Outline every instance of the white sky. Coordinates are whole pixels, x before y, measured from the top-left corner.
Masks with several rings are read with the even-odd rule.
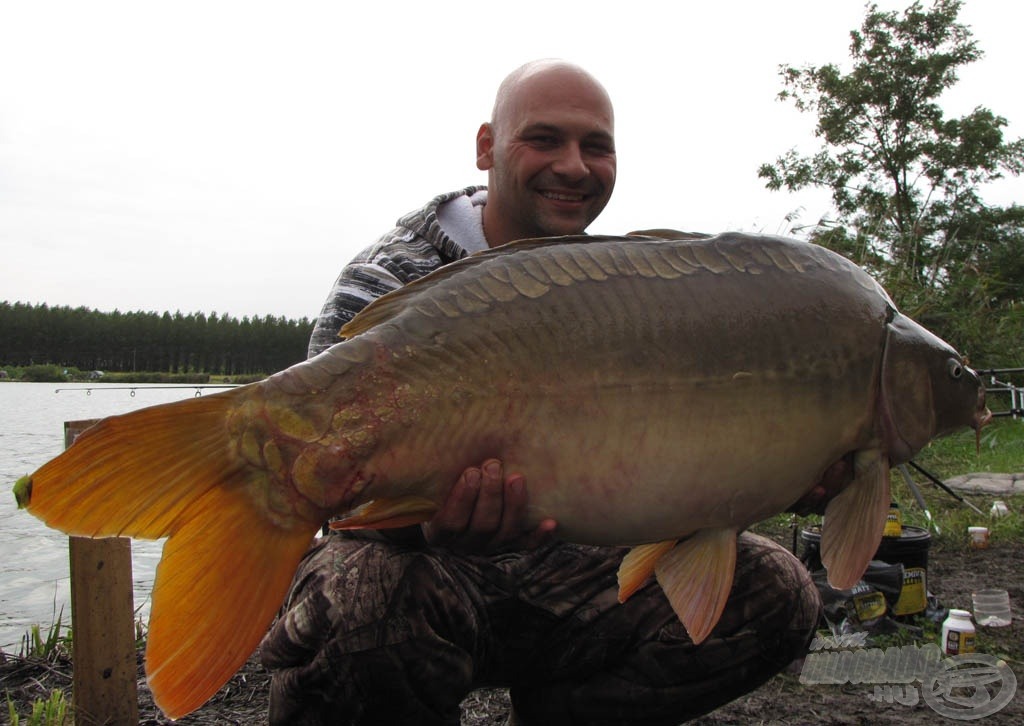
[[[786,214],[802,208],[798,224],[814,223],[827,209],[827,194],[767,192],[755,171],[793,146],[814,149],[813,118],[777,101],[779,64],[846,63],[850,30],[860,27],[866,7],[860,0],[687,1],[519,0],[512,2],[377,2],[311,3],[3,2],[0,6],[0,300],[118,309],[315,317],[340,267],[402,216],[439,193],[487,180],[474,166],[474,132],[489,114],[495,88],[505,74],[526,60],[557,56],[582,64],[606,85],[616,106],[619,177],[613,200],[590,232],[618,234],[639,228],[668,227],[702,231],[789,232]],[[1009,120],[1006,139],[1024,136],[1024,96],[1018,89],[1024,62],[1024,5],[998,0],[967,0],[959,19],[970,26],[986,57],[966,69],[943,107],[953,117],[982,104]],[[986,199],[995,204],[1024,203],[1024,179],[1013,178],[989,188]],[[903,10],[911,1],[880,0],[880,8]]]

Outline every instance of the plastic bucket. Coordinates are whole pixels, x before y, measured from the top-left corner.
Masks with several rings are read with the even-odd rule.
[[[928,555],[931,539],[930,533],[926,529],[910,526],[903,526],[901,537],[883,537],[873,559],[893,564],[902,564],[904,569],[904,579],[899,599],[892,609],[893,614],[899,616],[908,616],[923,612],[927,605],[927,573]],[[820,531],[816,528],[806,528],[801,531],[802,552],[800,557],[809,570],[814,571],[822,568],[820,557]]]

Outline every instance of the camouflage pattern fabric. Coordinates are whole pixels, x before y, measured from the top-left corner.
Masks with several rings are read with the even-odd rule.
[[[709,711],[757,687],[804,652],[818,620],[821,602],[805,568],[785,548],[746,532],[740,536],[734,584],[725,612],[709,639],[695,647],[655,582],[650,582],[623,605],[617,602],[616,572],[624,550],[559,543],[533,551],[487,556],[464,556],[445,550],[335,534],[322,538],[304,558],[282,615],[261,644],[262,660],[272,674],[270,724],[433,725],[454,726],[459,723],[459,703],[474,687],[509,686],[515,711],[527,724],[676,724]]]

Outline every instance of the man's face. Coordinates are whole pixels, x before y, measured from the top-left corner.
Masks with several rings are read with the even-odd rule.
[[[482,126],[477,138],[478,167],[489,172],[488,201],[485,210],[485,230],[492,245],[522,238],[581,234],[605,207],[613,191],[616,174],[613,110],[605,92],[586,75],[564,68],[541,72],[520,82],[497,109],[494,122]]]

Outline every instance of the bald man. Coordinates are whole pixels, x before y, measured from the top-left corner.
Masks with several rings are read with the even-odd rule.
[[[487,460],[464,470],[436,516],[423,526],[400,531],[333,534],[323,537],[303,559],[282,614],[261,645],[262,661],[272,672],[270,724],[459,725],[461,700],[476,686],[508,686],[513,706],[509,724],[675,724],[708,711],[756,687],[803,652],[817,622],[820,602],[805,569],[784,549],[755,535],[740,535],[734,585],[721,620],[706,641],[695,647],[657,584],[650,582],[625,604],[618,604],[617,570],[625,550],[557,542],[557,522],[548,519],[533,529],[524,524],[529,482],[516,472],[504,472],[500,460]],[[481,125],[476,138],[477,167],[488,172],[488,185],[444,194],[399,220],[398,225],[344,268],[329,295],[310,341],[310,356],[336,343],[339,328],[372,300],[468,254],[521,238],[582,234],[606,206],[617,178],[613,108],[607,92],[588,72],[571,64],[551,60],[528,63],[510,74],[499,87],[490,121]],[[466,360],[467,368],[486,361]]]

